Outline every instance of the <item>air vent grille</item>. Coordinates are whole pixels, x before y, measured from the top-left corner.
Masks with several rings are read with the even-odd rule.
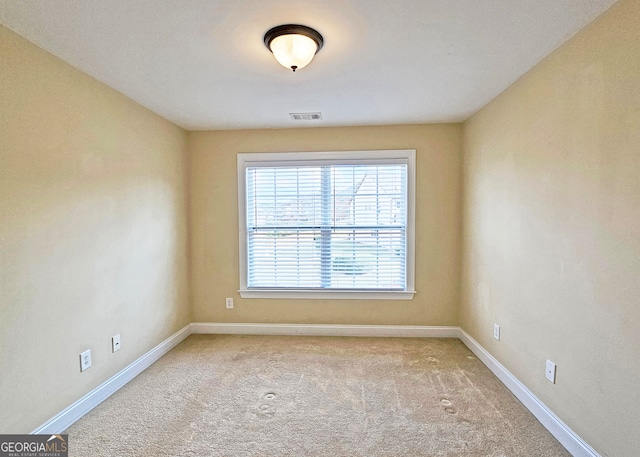
[[[291,118],[296,121],[301,121],[322,120],[322,116],[321,112],[310,112],[306,113],[289,113]]]

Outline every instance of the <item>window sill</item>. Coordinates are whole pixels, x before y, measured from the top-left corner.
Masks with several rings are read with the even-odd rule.
[[[249,298],[253,299],[257,298],[266,299],[274,298],[283,299],[328,299],[351,300],[412,300],[416,291],[375,291],[325,290],[288,290],[284,289],[280,290],[270,289],[252,289],[250,290],[239,290],[241,298]]]

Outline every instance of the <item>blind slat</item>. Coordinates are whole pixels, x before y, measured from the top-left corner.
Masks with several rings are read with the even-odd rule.
[[[293,288],[406,290],[406,270],[407,164],[355,165],[336,164],[319,166],[256,166],[246,168],[246,220],[248,273],[247,288]]]

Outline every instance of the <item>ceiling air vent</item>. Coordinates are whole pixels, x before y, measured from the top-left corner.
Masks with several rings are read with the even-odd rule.
[[[305,121],[316,120],[322,120],[322,114],[319,112],[310,112],[308,113],[289,113],[291,118],[296,121],[300,121],[307,120]]]

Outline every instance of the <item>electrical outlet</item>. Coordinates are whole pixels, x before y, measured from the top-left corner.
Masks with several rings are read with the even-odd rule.
[[[500,341],[500,327],[499,325],[494,323],[494,331],[493,335],[495,340]]]
[[[556,364],[549,360],[546,360],[546,366],[545,375],[547,379],[551,382],[555,384],[556,380]]]
[[[229,309],[233,309],[234,305],[233,300],[233,298],[226,298],[226,308]]]
[[[85,351],[80,354],[80,367],[82,373],[84,371],[91,367],[92,364],[91,359],[91,353],[90,349]]]
[[[121,346],[121,339],[120,334],[119,334],[112,336],[112,352],[114,353],[119,350],[120,350]]]

